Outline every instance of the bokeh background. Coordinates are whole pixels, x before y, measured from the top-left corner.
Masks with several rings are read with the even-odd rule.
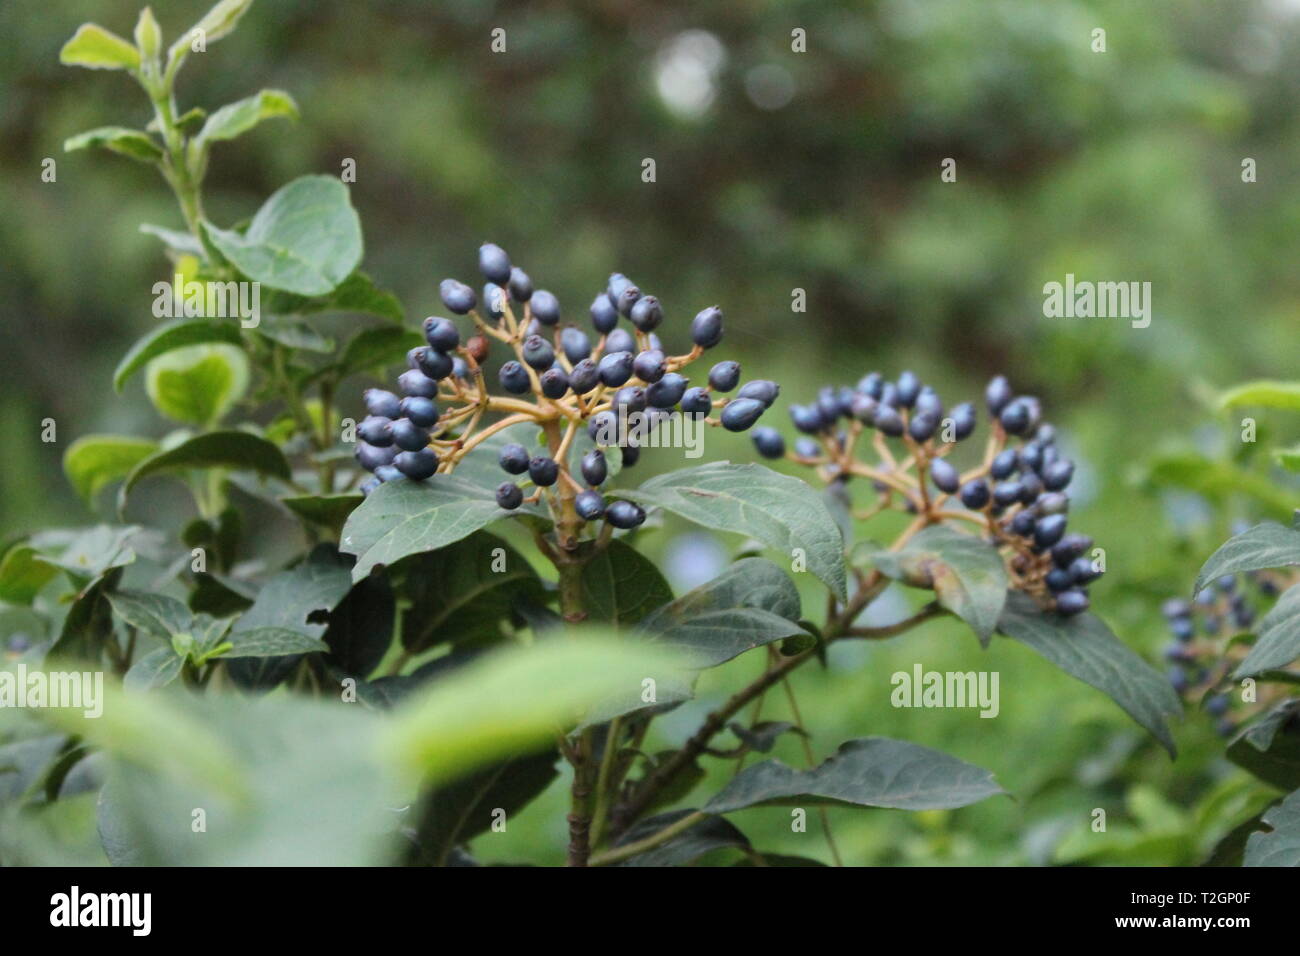
[[[1185,590],[1233,516],[1142,481],[1146,462],[1160,449],[1221,443],[1225,424],[1206,411],[1206,391],[1244,378],[1294,375],[1300,275],[1296,270],[1300,0],[1157,2],[1042,0],[714,3],[259,0],[237,31],[184,69],[181,104],[214,107],[268,86],[289,89],[303,110],[300,124],[270,123],[215,151],[207,185],[207,211],[218,224],[240,221],[289,178],[357,162],[352,196],[366,231],[365,269],[403,300],[410,323],[437,309],[437,280],[472,276],[476,245],[496,240],[577,318],[616,268],[665,301],[668,345],[685,343],[685,320],[706,304],[721,304],[728,317],[727,351],[752,374],[779,379],[783,405],[871,370],[915,370],[950,402],[974,397],[995,372],[1040,397],[1080,465],[1074,522],[1107,548],[1110,574],[1094,588],[1094,605],[1125,640],[1155,660],[1162,644],[1158,600]],[[137,231],[140,221],[180,227],[172,198],[151,170],[116,156],[61,153],[63,139],[92,125],[145,125],[145,102],[127,78],[60,67],[57,49],[85,19],[129,36],[137,0],[8,0],[0,6],[0,288],[4,328],[0,402],[0,534],[95,520],[61,476],[65,444],[85,432],[165,432],[137,381],[115,397],[110,372],[127,345],[152,325],[150,286],[170,273],[156,240]],[[1207,719],[1195,714],[1177,731],[1184,755],[1172,764],[1107,699],[1011,646],[982,651],[963,629],[938,622],[904,643],[837,648],[825,673],[802,672],[795,683],[819,754],[849,737],[875,733],[911,738],[991,769],[1014,798],[936,814],[835,811],[831,819],[846,860],[876,863],[1196,862],[1214,833],[1204,807],[1237,786]],[[889,675],[916,662],[935,670],[995,669],[1001,673],[1002,714],[891,709]],[[1155,320],[1141,331],[1118,319],[1045,319],[1041,287],[1071,272],[1081,279],[1150,281]],[[647,538],[679,590],[701,582],[734,553],[738,543],[671,526]],[[563,795],[557,789],[480,857],[558,859]],[[749,811],[736,821],[765,848],[826,858],[820,836],[791,834],[781,811]],[[706,683],[702,701],[665,719],[661,745],[759,664],[743,660]],[[207,0],[162,0],[153,5],[168,37],[198,19]],[[1112,814],[1108,839],[1078,842],[1095,806]],[[746,439],[717,436],[708,457],[752,458]],[[663,451],[645,456],[646,473],[681,464]],[[56,419],[61,441],[41,444],[39,422]],[[889,594],[880,615],[904,613],[907,596]],[[506,29],[507,53],[489,52],[494,27]],[[41,182],[44,158],[57,159],[57,183]],[[940,182],[943,159],[957,160],[957,182]],[[791,52],[793,29],[806,30],[807,53]],[[657,182],[641,181],[642,159],[656,160]],[[1258,182],[1242,183],[1244,158],[1256,160]],[[806,290],[807,312],[791,311],[793,289]],[[1106,53],[1090,49],[1095,27],[1106,29]],[[800,760],[793,741],[778,753]]]

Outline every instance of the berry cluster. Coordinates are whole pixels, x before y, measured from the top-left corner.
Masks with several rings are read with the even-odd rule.
[[[598,446],[618,446],[623,467],[636,463],[640,437],[676,411],[697,421],[735,431],[747,430],[774,401],[780,388],[766,379],[748,382],[730,399],[715,398],[740,386],[740,366],[734,361],[719,362],[709,371],[706,385],[693,386],[681,371],[722,340],[724,316],[717,306],[700,311],[690,323],[691,349],[683,354],[669,355],[656,332],[665,318],[662,304],[620,273],[614,273],[589,308],[596,339],[575,325],[563,324],[557,296],[535,285],[499,246],[488,243],[479,248],[479,269],[487,281],[480,300],[474,289],[452,278],[441,281],[441,302],[452,314],[471,317],[477,331],[465,342],[454,320],[429,316],[422,325],[428,345],[413,349],[397,385],[404,396],[373,388],[363,395],[369,415],[358,427],[357,460],[375,476],[362,485],[363,493],[402,477],[418,481],[449,471],[483,440],[510,426],[528,422],[543,428],[548,454],[530,454],[521,444],[507,444],[499,451],[499,466],[511,476],[525,476],[532,494],[512,478],[497,488],[497,504],[509,511],[544,499],[570,540],[583,522],[603,519],[619,530],[636,527],[645,520],[645,511],[629,500],[607,501],[599,490],[609,473],[604,451],[595,447],[581,456],[580,468],[570,469],[569,458],[577,431],[584,427]],[[494,340],[510,349],[496,376],[502,394],[490,394],[484,370]],[[495,413],[502,416],[484,426],[484,416]],[[629,426],[636,415],[641,429]]]
[[[1091,537],[1065,532],[1070,501],[1067,492],[1075,465],[1058,452],[1054,427],[1043,422],[1040,403],[1034,396],[1016,396],[1005,378],[998,375],[987,386],[985,400],[992,424],[981,462],[962,472],[948,458],[976,430],[977,408],[968,401],[946,409],[936,390],[905,371],[892,383],[873,371],[852,387],[823,387],[814,402],[789,408],[794,427],[804,434],[787,454],[784,438],[772,428],[760,427],[752,435],[758,453],[768,458],[784,458],[816,468],[825,482],[842,484],[854,475],[870,479],[879,496],[875,506],[861,518],[892,507],[916,515],[917,528],[951,519],[978,524],[1003,553],[1014,585],[1065,616],[1080,613],[1089,607],[1088,586],[1103,572],[1086,554],[1093,546]],[[860,461],[855,452],[869,444],[877,461]]]
[[[1253,571],[1240,576],[1225,575],[1196,594],[1192,602],[1177,598],[1166,600],[1161,609],[1174,640],[1165,647],[1164,656],[1169,665],[1168,678],[1175,690],[1186,697],[1203,696],[1203,708],[1217,720],[1216,728],[1222,736],[1232,736],[1238,725],[1231,715],[1230,676],[1248,648],[1231,640],[1233,636],[1249,629],[1256,619],[1257,610],[1247,589],[1252,586],[1260,603],[1272,602],[1280,592],[1292,584],[1293,578],[1279,571]],[[1268,687],[1260,690],[1261,702],[1268,694]]]

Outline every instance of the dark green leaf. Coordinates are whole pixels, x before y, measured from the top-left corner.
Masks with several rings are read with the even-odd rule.
[[[1280,804],[1270,808],[1262,815],[1262,822],[1271,830],[1253,834],[1248,838],[1244,860],[1244,866],[1300,866],[1300,789],[1285,798]]]
[[[1300,564],[1300,530],[1271,522],[1265,522],[1229,539],[1207,560],[1198,575],[1193,592],[1198,592],[1218,577],[1245,571],[1278,568]]]
[[[231,647],[220,656],[224,658],[267,658],[319,652],[329,650],[321,640],[306,635],[300,631],[279,627],[257,627],[230,632],[227,639]]]
[[[1168,681],[1114,635],[1100,619],[1089,613],[1068,617],[1043,612],[1030,597],[1018,592],[1011,592],[998,629],[1008,637],[1030,647],[1069,674],[1107,694],[1137,722],[1155,736],[1172,756],[1177,752],[1166,721],[1181,714],[1181,704]]]
[[[111,606],[106,594],[116,587],[122,572],[120,568],[114,568],[97,579],[76,597],[64,621],[59,637],[46,656],[54,661],[72,659],[88,662],[98,662],[105,644],[115,639]]]
[[[642,867],[668,867],[685,865],[712,851],[728,848],[748,850],[751,843],[738,828],[721,817],[706,817],[665,843],[623,861],[619,866]],[[621,847],[651,836],[696,811],[687,809],[674,811],[640,821],[623,834],[615,843],[614,847]]]
[[[188,607],[180,601],[167,595],[137,591],[118,591],[108,595],[109,600],[117,614],[131,626],[165,641],[169,641],[173,635],[189,631],[193,617]]]
[[[198,435],[140,462],[127,478],[120,494],[124,497],[142,478],[159,473],[187,469],[212,468],[216,467],[257,472],[287,480],[290,476],[289,463],[277,445],[258,435],[241,430],[221,430]]]
[[[785,732],[793,732],[806,737],[804,731],[789,721],[760,721],[749,728],[733,721],[728,728],[752,751],[763,753],[769,753],[777,740]]]
[[[342,355],[335,367],[335,374],[340,378],[372,370],[377,370],[404,363],[408,350],[424,343],[423,336],[413,331],[395,326],[381,326],[360,331],[346,343]]]
[[[305,495],[286,497],[279,499],[283,504],[300,517],[331,530],[335,536],[339,535],[348,517],[365,498],[361,493],[340,493],[329,495]]]
[[[710,813],[724,813],[765,804],[797,805],[842,804],[912,810],[956,809],[1005,792],[995,783],[991,773],[946,754],[911,743],[879,737],[868,737],[843,743],[836,754],[812,770],[796,770],[777,760],[768,760],[742,771],[702,809]]]
[[[175,680],[181,672],[185,660],[168,645],[150,652],[136,661],[126,673],[123,682],[126,689],[140,691],[165,686]]]
[[[386,577],[373,575],[355,584],[329,615],[328,627],[322,639],[329,648],[328,660],[349,677],[366,678],[381,662],[393,641],[396,613],[396,597]]]
[[[1238,733],[1228,746],[1226,755],[1232,762],[1266,783],[1284,790],[1300,788],[1300,700],[1288,699],[1278,703]]]
[[[113,377],[114,388],[119,392],[133,374],[155,357],[179,349],[201,344],[220,343],[237,346],[241,343],[240,328],[235,322],[221,319],[206,318],[202,319],[179,319],[160,325],[138,340],[118,364]]]
[[[805,483],[756,464],[739,465],[723,462],[674,471],[651,479],[635,491],[626,494],[644,505],[661,507],[705,527],[752,536],[793,560],[801,552],[808,568],[842,600],[847,598],[842,534],[817,492]]]
[[[1266,671],[1284,668],[1300,657],[1300,588],[1292,587],[1284,591],[1256,628],[1257,641],[1233,674],[1236,679],[1258,675]]]
[[[630,546],[615,538],[606,548],[585,564],[582,570],[582,588],[583,604],[590,620],[607,622],[627,626],[637,623],[652,610],[672,600],[672,590],[655,565]]]

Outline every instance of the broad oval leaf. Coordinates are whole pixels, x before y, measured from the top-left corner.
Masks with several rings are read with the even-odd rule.
[[[354,581],[362,579],[376,566],[391,564],[408,555],[435,550],[460,540],[507,514],[497,504],[491,490],[466,482],[455,475],[437,475],[423,482],[403,480],[383,483],[352,512],[344,526],[340,549],[358,557],[352,573]]]
[[[119,591],[106,594],[116,614],[133,627],[169,642],[172,636],[189,630],[194,617],[185,603],[166,595],[140,591]]]
[[[203,426],[215,424],[246,392],[249,381],[249,363],[242,349],[226,344],[204,344],[173,350],[150,360],[146,368],[146,391],[155,408],[162,414],[178,422]]]
[[[934,525],[920,531],[898,552],[883,550],[873,553],[871,559],[878,570],[888,577],[914,586],[933,587],[939,604],[964,620],[986,647],[997,626],[1006,602],[1008,581],[1002,558],[993,546],[972,535],[959,532],[943,525]]]
[[[169,352],[195,345],[220,343],[237,346],[241,343],[240,330],[234,323],[216,319],[178,319],[159,326],[137,341],[119,363],[113,375],[114,388],[120,392],[131,376],[154,358]]]
[[[1247,840],[1244,862],[1244,866],[1300,866],[1300,789],[1285,798],[1279,805],[1270,808],[1262,815],[1262,823],[1271,828],[1269,832],[1254,833]]]
[[[1221,576],[1246,571],[1285,567],[1300,564],[1300,530],[1272,522],[1265,522],[1231,538],[1217,549],[1202,566],[1192,592],[1197,593],[1209,583]]]
[[[664,508],[701,526],[748,535],[789,556],[801,550],[809,568],[840,600],[846,600],[846,579],[841,532],[817,492],[803,482],[756,464],[738,465],[722,462],[679,470],[650,479],[638,489],[625,494],[643,504]]]
[[[60,50],[60,63],[94,69],[114,69],[137,70],[140,65],[140,55],[135,46],[123,38],[93,23],[85,23],[80,26],[74,35]]]
[[[173,447],[147,458],[133,469],[122,488],[123,498],[142,479],[151,475],[185,469],[217,467],[255,472],[287,480],[290,476],[290,467],[281,450],[273,443],[253,433],[239,430],[221,430],[194,436]]]
[[[158,451],[158,444],[150,440],[118,435],[88,435],[77,439],[68,447],[63,460],[64,472],[79,495],[88,503],[92,503],[99,490],[109,483],[124,478],[141,462]]]
[[[307,635],[296,629],[269,626],[233,631],[226,638],[229,648],[219,656],[226,658],[267,658],[328,651],[328,647],[323,641]]]
[[[64,141],[64,151],[70,152],[95,147],[99,147],[143,162],[155,164],[161,162],[164,155],[162,150],[154,140],[145,132],[128,128],[115,126],[106,126],[88,130]]]
[[[200,132],[193,141],[192,148],[202,148],[212,141],[231,140],[243,134],[265,120],[282,117],[296,119],[300,116],[296,103],[289,94],[281,90],[267,89],[251,96],[222,107],[209,116]]]
[[[359,218],[351,203],[347,188],[334,176],[302,176],[273,194],[259,210],[243,234],[204,223],[205,232],[219,251],[249,278],[275,288],[310,296],[326,294],[347,279],[362,257],[362,236]]]
[[[583,566],[581,579],[583,604],[590,620],[625,626],[635,624],[652,611],[674,598],[670,586],[654,564],[626,543],[613,538],[606,547]]]
[[[947,809],[965,806],[1005,792],[996,784],[991,773],[942,752],[907,742],[877,736],[846,741],[833,756],[811,770],[796,770],[778,760],[768,760],[745,769],[702,808],[705,812],[719,814],[765,804],[841,804],[910,810]]]
[[[169,645],[152,651],[134,662],[123,678],[123,687],[129,691],[142,691],[164,686],[172,682],[180,675],[184,661]]]
[[[1300,657],[1300,587],[1289,587],[1278,599],[1256,628],[1257,637],[1254,645],[1234,673],[1234,678],[1239,680],[1246,677],[1255,676],[1265,671],[1284,668]]]
[[[1167,680],[1141,657],[1120,641],[1100,619],[1089,613],[1066,617],[1053,613],[1045,613],[1030,597],[1019,592],[1011,592],[998,628],[1002,634],[1031,648],[1067,673],[1107,694],[1139,724],[1155,736],[1172,756],[1177,752],[1167,721],[1182,714],[1181,703]]]
[[[1219,399],[1219,407],[1224,410],[1242,406],[1253,405],[1292,411],[1300,410],[1300,382],[1265,381],[1261,380],[1236,386],[1221,393]]]
[[[59,573],[57,568],[43,557],[38,550],[24,541],[19,541],[9,546],[0,559],[0,601],[18,605],[30,605],[33,599],[50,580]]]

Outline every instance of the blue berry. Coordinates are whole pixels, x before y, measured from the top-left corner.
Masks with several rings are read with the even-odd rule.
[[[737,398],[728,402],[724,407],[720,416],[722,426],[729,431],[736,432],[745,431],[755,423],[766,408],[762,402],[756,399],[744,398]]]
[[[1037,522],[1034,532],[1034,539],[1037,546],[1044,549],[1049,548],[1060,540],[1065,531],[1067,520],[1065,515],[1050,515]]]
[[[613,331],[617,325],[619,316],[617,310],[606,293],[600,293],[593,301],[590,307],[590,314],[593,326],[597,332],[603,335]]]
[[[1045,577],[1045,582],[1050,591],[1054,593],[1058,593],[1066,590],[1072,587],[1075,582],[1073,576],[1068,570],[1058,567],[1054,567]]]
[[[638,344],[634,335],[626,329],[616,328],[607,335],[603,352],[606,355],[622,351],[634,353],[638,350]]]
[[[1216,733],[1220,736],[1226,738],[1232,737],[1237,732],[1237,726],[1231,719],[1224,717],[1216,723]]]
[[[1068,569],[1077,584],[1087,584],[1101,577],[1103,572],[1094,566],[1093,562],[1084,556],[1075,559],[1069,564]]]
[[[556,365],[543,372],[539,378],[540,387],[544,396],[551,399],[558,399],[564,396],[569,390],[569,378],[562,368]]]
[[[568,326],[561,331],[560,336],[561,347],[566,357],[571,364],[575,364],[590,357],[592,349],[590,338],[583,331],[573,326]]]
[[[552,486],[557,480],[559,472],[558,465],[554,459],[540,455],[532,458],[528,464],[528,473],[534,484],[544,487]]]
[[[894,406],[881,403],[877,406],[874,418],[874,427],[883,434],[892,437],[899,437],[904,433],[905,427],[902,417]]]
[[[428,398],[419,396],[409,396],[401,400],[400,407],[402,415],[420,427],[431,428],[438,422],[440,415],[438,407],[434,401]]]
[[[761,456],[771,459],[777,459],[783,457],[785,450],[785,444],[781,434],[771,427],[760,427],[754,429],[751,436],[757,450]]]
[[[484,277],[495,283],[503,285],[509,281],[511,274],[511,264],[508,256],[502,248],[492,243],[485,243],[479,248],[478,262],[479,268]]]
[[[506,296],[504,289],[494,283],[489,282],[484,286],[483,295],[483,305],[490,318],[499,319],[504,315],[504,303]]]
[[[1036,519],[1032,512],[1022,510],[1013,516],[1010,523],[1010,528],[1013,533],[1022,537],[1027,537],[1033,534],[1036,526]]]
[[[501,508],[508,510],[515,510],[522,504],[523,496],[522,489],[514,483],[507,481],[498,486],[496,493],[496,501]]]
[[[527,471],[529,463],[529,453],[523,445],[516,443],[508,443],[502,447],[499,453],[499,463],[501,468],[511,474],[518,475]]]
[[[593,415],[588,422],[588,434],[597,445],[608,446],[618,444],[620,431],[618,417],[612,410],[606,410]]]
[[[976,421],[976,414],[974,404],[967,402],[958,405],[951,410],[950,417],[953,424],[953,440],[959,441],[964,439],[974,432]]]
[[[610,278],[607,293],[611,302],[621,316],[629,316],[632,308],[641,296],[639,288],[623,275],[615,272]]]
[[[794,453],[801,458],[815,458],[819,456],[822,450],[814,440],[807,438],[801,438],[796,440],[794,448]]]
[[[625,386],[617,391],[614,396],[612,402],[613,407],[626,413],[631,412],[643,412],[647,405],[647,391],[639,386]]]
[[[454,322],[446,318],[430,316],[424,320],[423,327],[426,340],[431,347],[441,352],[451,352],[460,345],[460,333]]]
[[[969,481],[960,488],[960,497],[963,504],[968,508],[976,510],[982,509],[989,503],[990,497],[989,485],[983,478],[977,478]]]
[[[561,315],[559,303],[555,296],[547,290],[539,289],[533,293],[529,304],[532,316],[545,326],[553,326],[557,324]]]
[[[636,464],[640,456],[640,448],[634,445],[626,444],[621,447],[621,463],[623,467],[631,467]]]
[[[1013,449],[1006,449],[996,456],[990,466],[990,477],[997,481],[1005,480],[1013,474],[1017,466],[1017,452]]]
[[[879,372],[871,372],[862,378],[857,385],[857,391],[862,393],[875,400],[881,399],[884,382],[883,378]]]
[[[1086,611],[1091,605],[1087,594],[1081,590],[1072,589],[1061,592],[1056,598],[1056,611],[1065,616],[1072,616]]]
[[[373,472],[381,467],[392,463],[397,452],[396,448],[392,447],[391,442],[388,446],[380,447],[364,442],[359,442],[354,453],[359,464],[365,469]]]
[[[1017,435],[1025,434],[1029,429],[1031,418],[1031,413],[1027,404],[1020,399],[1015,399],[1004,407],[999,415],[999,420],[1004,430],[1010,434]]]
[[[697,417],[706,416],[712,411],[712,399],[710,393],[704,387],[693,387],[686,390],[681,399],[681,409],[683,413]]]
[[[574,365],[569,374],[569,386],[576,394],[583,395],[593,390],[600,382],[599,370],[596,363],[590,359],[584,359]]]
[[[1194,638],[1195,632],[1194,622],[1188,617],[1173,618],[1169,623],[1170,631],[1176,639],[1182,642],[1189,642]]]
[[[512,394],[520,395],[531,391],[531,381],[527,371],[518,361],[511,360],[504,363],[499,370],[499,380],[503,389]]]
[[[919,394],[921,387],[920,379],[912,371],[903,371],[897,381],[896,386],[899,404],[903,407],[909,408],[913,406]]]
[[[365,442],[376,447],[386,447],[393,443],[392,421],[386,417],[376,416],[369,416],[357,426],[356,434]]]
[[[1179,693],[1185,692],[1190,687],[1187,675],[1181,667],[1175,666],[1168,669],[1167,674],[1167,678],[1175,691]]]
[[[737,393],[737,398],[754,399],[762,402],[765,408],[771,406],[779,394],[780,388],[775,382],[760,379],[751,381],[742,386]]]
[[[960,484],[960,476],[955,467],[942,458],[935,458],[930,463],[930,475],[935,485],[942,491],[950,494],[958,491]]]
[[[631,378],[634,359],[632,351],[616,351],[602,357],[598,365],[599,376],[602,383],[608,387],[615,388],[622,386]]]
[[[398,419],[392,423],[392,440],[397,447],[406,451],[417,451],[427,446],[429,437],[428,429],[420,428],[408,419]]]
[[[1020,480],[1022,487],[1021,502],[1027,506],[1033,505],[1043,491],[1043,485],[1041,480],[1033,471],[1021,474]]]
[[[791,419],[797,429],[808,434],[815,434],[821,431],[825,425],[820,412],[815,406],[792,405],[789,409]]]
[[[1063,514],[1067,512],[1069,507],[1069,497],[1059,492],[1049,492],[1042,495],[1036,503],[1036,509],[1041,514]]]
[[[445,353],[432,348],[424,348],[416,357],[420,372],[430,379],[437,381],[447,377],[451,374],[453,366],[452,358]]]
[[[605,517],[609,524],[620,530],[629,530],[638,526],[644,522],[646,516],[644,511],[634,503],[622,500],[617,500],[607,505]]]
[[[394,463],[396,469],[411,480],[422,481],[434,475],[438,466],[439,460],[437,454],[430,448],[425,447],[418,450],[406,450],[395,456]]]
[[[541,371],[551,368],[555,360],[555,354],[551,343],[541,336],[535,334],[527,337],[524,342],[521,350],[524,360],[536,370]]]
[[[1205,709],[1210,714],[1217,717],[1222,716],[1228,711],[1230,702],[1227,696],[1222,694],[1215,694],[1207,698],[1205,702]]]
[[[729,392],[736,387],[740,380],[741,370],[739,363],[730,360],[716,363],[710,370],[708,377],[709,386],[719,392]]]
[[[445,306],[453,313],[463,315],[475,308],[477,300],[474,290],[470,287],[454,279],[444,279],[440,284],[440,297]]]
[[[394,393],[380,389],[373,388],[363,391],[363,400],[370,414],[391,419],[400,416],[400,409],[399,398]],[[436,392],[436,382],[434,386]]]
[[[606,458],[603,452],[598,449],[592,449],[585,454],[581,460],[581,471],[585,481],[592,486],[598,486],[603,484],[607,478],[608,472]]]
[[[692,321],[691,330],[691,336],[694,344],[703,348],[710,348],[718,344],[721,340],[723,332],[722,323],[722,312],[718,307],[714,306],[705,309],[698,313]]]
[[[1034,441],[1023,446],[1019,452],[1019,459],[1021,472],[1037,471],[1043,467],[1043,447]]]
[[[658,298],[652,295],[647,295],[638,299],[629,311],[629,319],[637,329],[643,332],[650,332],[659,326],[663,319],[663,313]]]
[[[653,408],[668,409],[676,405],[682,398],[688,385],[688,379],[677,373],[671,372],[665,374],[661,379],[648,387],[645,392],[647,401]]]
[[[531,279],[527,274],[517,267],[511,267],[508,282],[508,289],[512,297],[518,302],[528,302],[533,294],[533,284]]]
[[[1061,459],[1053,462],[1043,468],[1042,474],[1044,487],[1053,491],[1059,491],[1067,487],[1072,478],[1074,470],[1074,463],[1067,459]]]
[[[648,384],[653,384],[663,378],[667,371],[666,357],[661,350],[652,349],[638,353],[635,358],[633,366],[634,372],[639,379]]]
[[[1163,602],[1161,608],[1161,612],[1164,617],[1169,620],[1180,617],[1188,617],[1192,612],[1190,605],[1184,600],[1176,598],[1170,598]]]
[[[995,487],[993,493],[994,502],[1000,507],[1005,508],[1019,501],[1023,491],[1023,486],[1019,481],[1011,480],[998,483]]]
[[[917,395],[914,404],[914,408],[918,413],[923,412],[931,413],[937,420],[943,417],[943,405],[936,391],[931,386],[924,386]]]
[[[908,423],[908,433],[917,443],[924,443],[932,437],[938,425],[938,417],[931,412],[918,411],[913,415]]]
[[[1067,534],[1063,539],[1051,548],[1052,559],[1057,566],[1064,567],[1069,567],[1074,560],[1092,547],[1093,541],[1089,536],[1080,534]]]
[[[1007,380],[1004,376],[999,375],[990,380],[985,391],[986,405],[991,415],[996,417],[1013,398],[1013,392]]]
[[[574,503],[576,512],[583,520],[595,520],[605,515],[605,498],[597,491],[583,491],[576,496]]]
[[[878,407],[877,401],[864,393],[856,392],[850,404],[849,413],[851,417],[867,425],[873,425]]]

